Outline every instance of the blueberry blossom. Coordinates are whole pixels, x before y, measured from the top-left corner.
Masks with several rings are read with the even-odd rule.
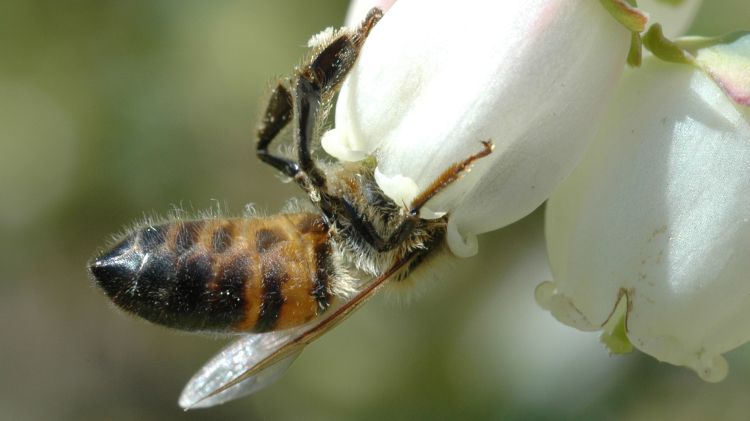
[[[377,159],[376,179],[384,192],[398,203],[407,204],[449,166],[482,149],[480,141],[491,140],[495,146],[493,154],[477,162],[471,172],[430,201],[422,217],[438,216],[450,212],[448,242],[452,251],[461,257],[477,253],[476,235],[513,223],[541,205],[580,159],[589,142],[597,119],[607,104],[624,67],[631,33],[615,21],[600,3],[589,0],[535,0],[523,2],[499,2],[467,0],[454,7],[416,0],[395,2],[369,36],[358,61],[341,90],[335,112],[335,128],[324,135],[322,148],[341,161],[359,160],[372,155]]]
[[[630,344],[660,360],[694,369],[704,380],[719,381],[727,375],[727,364],[721,354],[750,340],[750,284],[747,277],[750,272],[750,80],[750,35],[691,52],[680,49],[689,65],[666,63],[653,56],[646,58],[642,69],[627,69],[614,101],[582,163],[551,197],[547,206],[546,235],[554,282],[542,284],[537,291],[538,301],[564,323],[586,330],[605,329],[613,333],[605,335],[613,351]],[[699,40],[685,40],[684,45],[700,44]]]
[[[336,128],[324,136],[323,147],[341,161],[376,157],[379,186],[393,199],[406,205],[448,165],[476,151],[480,140],[492,139],[496,152],[476,164],[473,172],[430,202],[426,217],[450,213],[449,244],[455,254],[466,257],[478,251],[475,236],[518,220],[551,196],[547,212],[547,244],[554,281],[539,286],[536,299],[563,323],[585,330],[605,330],[603,337],[612,352],[636,348],[663,361],[692,368],[705,380],[718,381],[727,374],[727,365],[721,354],[749,341],[750,289],[743,275],[750,270],[750,140],[750,37],[739,35],[722,39],[685,38],[674,43],[663,37],[657,24],[641,38],[646,15],[625,1],[470,2],[459,7],[435,7],[426,1],[397,1],[367,41],[359,62],[343,87],[336,111]],[[687,0],[678,7],[645,0],[639,3],[674,36],[685,31],[701,1]],[[641,63],[641,42],[656,55],[647,55],[641,68],[627,70],[623,81],[618,81],[630,40],[629,63]],[[574,174],[561,184],[585,154]],[[592,133],[597,132],[593,143],[586,153]],[[617,87],[612,107],[608,98]],[[348,19],[356,21],[356,6]],[[618,17],[619,25],[604,10]]]

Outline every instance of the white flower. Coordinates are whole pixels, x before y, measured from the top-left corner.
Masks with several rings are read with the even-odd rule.
[[[372,154],[378,159],[378,180],[387,195],[401,203],[408,203],[446,168],[481,149],[481,141],[490,139],[496,144],[493,154],[477,162],[472,172],[430,201],[427,206],[435,215],[450,211],[449,244],[455,255],[467,256],[477,252],[476,235],[514,222],[538,207],[572,170],[587,146],[600,112],[604,110],[624,66],[630,35],[596,2],[589,0],[537,0],[522,2],[500,2],[468,0],[452,7],[423,0],[397,1],[369,36],[358,62],[343,87],[336,109],[336,128],[323,138],[324,150],[342,160],[357,160]]]
[[[584,160],[548,201],[546,239],[555,282],[541,285],[537,298],[561,321],[584,330],[594,330],[625,317],[627,337],[634,346],[660,360],[693,368],[704,380],[719,381],[727,374],[727,364],[721,354],[750,340],[750,138],[750,108],[739,104],[750,99],[750,35],[731,44],[705,49],[697,54],[696,63],[704,68],[660,62],[654,56],[645,59],[643,68],[627,70],[615,101]],[[614,310],[621,297],[628,303]]]
[[[450,212],[449,244],[454,253],[464,257],[476,252],[475,235],[504,226],[525,215],[548,198],[547,240],[554,281],[541,285],[536,298],[561,321],[584,330],[606,329],[611,350],[632,345],[661,360],[692,368],[708,381],[724,378],[728,368],[721,354],[750,340],[750,287],[745,274],[750,272],[750,78],[750,37],[723,40],[684,39],[676,47],[653,31],[643,39],[658,57],[684,64],[668,64],[649,54],[641,69],[630,69],[618,88],[613,108],[607,102],[618,81],[631,35],[605,12],[601,2],[577,1],[486,2],[474,0],[451,7],[435,7],[429,2],[397,1],[371,35],[359,61],[342,90],[336,113],[336,129],[324,136],[323,147],[341,160],[358,160],[372,154],[378,159],[377,182],[398,203],[408,203],[446,167],[478,150],[480,140],[492,139],[496,152],[478,162],[473,172],[429,203],[428,216]],[[689,0],[676,7],[641,2],[671,35],[684,32],[701,1]],[[605,5],[630,29],[644,16],[624,2],[613,1]],[[578,163],[596,129],[597,138],[572,176],[559,185]]]

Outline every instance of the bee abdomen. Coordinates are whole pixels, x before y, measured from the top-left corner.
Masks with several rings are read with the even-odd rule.
[[[320,217],[314,214],[293,214],[265,218],[243,219],[213,219],[179,222],[145,227],[129,234],[115,246],[95,259],[89,267],[97,282],[117,305],[150,321],[177,329],[221,332],[242,331],[265,331],[296,326],[309,321],[327,308],[331,300],[330,279],[335,279],[327,230]]]

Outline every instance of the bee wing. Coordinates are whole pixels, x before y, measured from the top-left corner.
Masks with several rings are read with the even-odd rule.
[[[301,348],[287,356],[275,361],[264,369],[238,383],[215,394],[211,394],[258,364],[271,355],[298,333],[301,328],[282,331],[257,334],[250,334],[243,336],[226,347],[205,364],[191,379],[183,390],[179,400],[179,405],[185,409],[208,407],[224,403],[255,392],[275,382],[288,368],[301,352]]]
[[[365,285],[361,290],[347,300],[330,309],[323,316],[301,327],[283,331],[258,334],[250,334],[229,345],[210,361],[191,379],[181,395],[179,402],[180,406],[186,409],[213,406],[255,392],[272,383],[289,367],[305,346],[313,341],[345,319],[371,297],[387,279],[408,263],[419,252],[417,251],[400,259],[385,272]]]

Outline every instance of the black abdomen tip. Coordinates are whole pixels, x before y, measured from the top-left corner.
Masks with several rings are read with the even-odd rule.
[[[130,234],[113,247],[96,257],[89,265],[89,270],[96,282],[116,305],[151,322],[182,330],[227,331],[244,318],[244,287],[250,262],[244,260],[236,269],[228,261],[222,265],[218,264],[212,250],[198,242],[198,232],[204,224],[200,221],[146,227]]]
[[[141,254],[135,252],[133,245],[134,236],[131,234],[111,249],[101,254],[95,258],[89,264],[89,270],[96,282],[105,292],[110,298],[114,300],[130,286],[135,278],[138,270],[141,266],[143,258]]]

